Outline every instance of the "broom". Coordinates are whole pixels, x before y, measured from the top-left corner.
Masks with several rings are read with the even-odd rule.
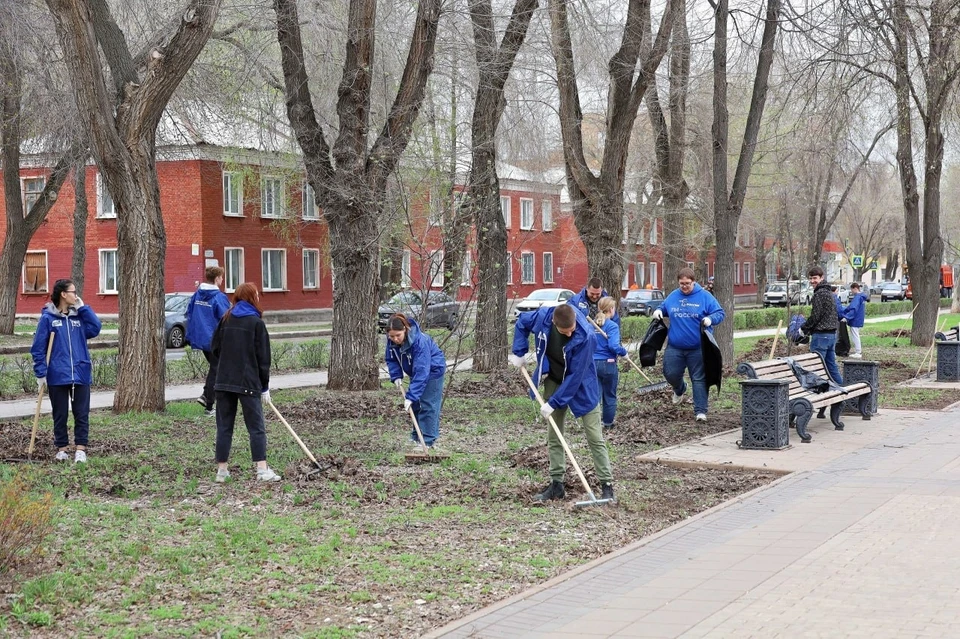
[[[653,382],[650,377],[646,375],[642,369],[630,357],[628,353],[625,358],[633,367],[648,383],[648,385],[639,387],[636,392],[640,395],[663,390],[669,387],[669,383],[665,381],[656,383]],[[606,338],[609,337],[591,317],[587,316],[587,318],[597,331]]]

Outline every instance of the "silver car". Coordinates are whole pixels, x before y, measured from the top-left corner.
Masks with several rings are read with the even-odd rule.
[[[401,312],[413,318],[425,328],[445,327],[451,330],[456,327],[460,317],[460,304],[442,291],[429,291],[426,295],[426,308],[424,308],[421,291],[411,291],[399,292],[378,308],[378,325],[381,330],[385,330],[389,319],[392,315]]]

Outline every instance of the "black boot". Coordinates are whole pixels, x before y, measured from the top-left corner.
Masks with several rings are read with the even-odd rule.
[[[824,419],[825,417],[825,407],[821,407],[819,410],[817,417],[819,419]]]
[[[562,499],[565,497],[565,491],[563,482],[554,480],[541,492],[534,496],[535,501],[543,502],[551,500]]]
[[[615,500],[613,488],[612,484],[606,483],[601,485],[601,499],[606,499]]]

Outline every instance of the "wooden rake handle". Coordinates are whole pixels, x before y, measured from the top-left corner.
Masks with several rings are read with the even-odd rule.
[[[36,406],[34,421],[32,429],[30,443],[28,449],[28,459],[31,459],[35,444],[35,440],[37,431],[42,404],[42,400],[46,384],[45,384],[38,389],[38,396]],[[46,353],[46,362],[48,369],[47,373],[49,374],[49,365],[55,333],[51,331],[49,335]]]
[[[420,444],[426,452],[427,447],[412,406],[408,409],[408,413],[411,419],[419,439]],[[405,393],[404,393],[402,384],[397,386],[402,398],[406,401]]]
[[[630,358],[629,354],[623,356],[633,367],[636,371],[640,373],[649,384],[653,384],[652,379],[646,375],[644,371]],[[605,339],[609,337],[591,317],[587,316],[587,318],[600,334],[604,336]]]
[[[291,435],[311,461],[319,468],[320,464],[308,448],[289,424],[271,401],[267,402],[275,414],[285,426]]]

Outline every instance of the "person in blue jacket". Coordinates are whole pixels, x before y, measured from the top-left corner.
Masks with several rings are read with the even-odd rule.
[[[595,347],[594,330],[584,315],[568,304],[555,307],[542,307],[536,311],[520,314],[516,322],[510,363],[519,368],[525,366],[529,347],[529,335],[534,334],[537,365],[532,379],[542,381],[544,390],[542,395],[545,402],[540,413],[546,419],[552,415],[562,435],[565,416],[568,410],[577,418],[581,418],[597,476],[601,483],[602,499],[614,499],[613,479],[607,446],[602,433],[599,403],[600,392],[594,360]],[[565,498],[564,481],[566,462],[563,446],[552,427],[548,427],[547,435],[551,482],[545,489],[534,497],[538,502]]]
[[[847,322],[849,329],[851,342],[854,352],[849,355],[853,358],[862,358],[862,351],[860,335],[860,329],[865,325],[865,305],[869,300],[869,296],[862,292],[860,283],[854,282],[850,284],[850,290],[853,295],[847,306],[843,310],[842,316]]]
[[[31,352],[39,388],[47,387],[51,404],[54,429],[54,443],[58,450],[55,456],[56,461],[67,461],[69,438],[67,426],[69,408],[72,403],[74,425],[75,463],[86,463],[89,429],[90,389],[92,382],[92,364],[86,341],[100,335],[101,322],[93,310],[82,301],[72,280],[60,279],[55,282],[50,301],[43,308],[32,345]],[[48,365],[47,350],[51,335],[53,342]]]
[[[586,316],[589,316],[599,323],[599,316],[598,304],[599,300],[605,297],[610,297],[609,293],[603,288],[602,280],[595,277],[590,279],[587,284],[579,293],[568,299],[567,303],[577,309]],[[613,320],[619,328],[621,321],[619,314],[615,314]]]
[[[600,330],[596,331],[595,336],[596,343],[595,347],[594,358],[601,395],[602,411],[602,425],[604,429],[613,428],[616,414],[619,373],[617,358],[628,355],[626,349],[622,346],[620,336],[620,327],[613,321],[613,317],[617,316],[617,303],[612,297],[604,297],[599,300],[598,307],[603,321],[597,321]]]
[[[404,373],[411,378],[405,394],[404,408],[405,412],[412,408],[423,436],[424,444],[431,449],[435,449],[440,433],[440,413],[446,364],[444,354],[432,338],[421,330],[416,321],[398,312],[388,320],[385,358],[392,383],[402,388]],[[415,451],[421,447],[415,430],[411,428],[410,445]]]
[[[663,375],[674,389],[673,404],[681,403],[687,387],[683,378],[684,370],[688,370],[693,386],[693,396],[695,420],[701,422],[707,421],[708,397],[701,347],[700,326],[708,328],[719,323],[725,318],[724,310],[713,296],[696,283],[694,270],[684,267],[678,273],[678,288],[671,292],[652,316],[657,319],[670,318],[667,337],[667,347],[663,356]]]
[[[215,386],[217,371],[217,361],[212,352],[212,337],[217,326],[230,307],[228,297],[219,289],[224,280],[224,270],[216,265],[205,268],[205,282],[200,285],[189,301],[185,314],[187,322],[186,338],[191,347],[202,352],[209,366],[202,394],[196,400],[203,406],[208,416],[214,416]]]

